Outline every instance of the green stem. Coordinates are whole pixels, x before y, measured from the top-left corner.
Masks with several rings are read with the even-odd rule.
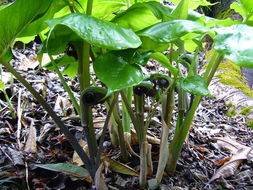
[[[175,134],[173,139],[169,147],[169,155],[166,169],[168,173],[168,174],[173,175],[175,171],[176,167],[176,164],[183,146],[183,144],[189,131],[193,119],[197,108],[199,104],[202,97],[203,96],[196,96],[193,101],[192,105],[185,119],[180,128]],[[220,56],[218,52],[214,52],[214,53],[209,63],[205,73],[204,76],[205,81],[206,79],[207,84],[209,84],[214,75],[214,74],[218,67],[222,59],[221,54]]]
[[[93,165],[95,165],[95,159],[97,151],[97,143],[95,135],[95,131],[93,125],[92,111],[91,107],[85,104],[83,104],[82,97],[80,99],[80,109],[81,113],[80,116],[81,120],[81,124],[85,132],[87,140],[90,155],[90,159]],[[90,74],[89,65],[90,67],[89,58],[90,46],[87,42],[83,42],[80,44],[75,44],[77,50],[78,56],[78,75],[79,79],[80,89],[81,92],[86,88],[90,86]]]
[[[51,55],[49,55],[49,57],[53,65],[58,76],[60,80],[63,85],[63,86],[67,92],[77,112],[80,117],[81,112],[80,114],[80,107],[72,91],[66,82],[63,76],[55,62],[55,61]]]
[[[100,138],[98,151],[97,154],[96,161],[96,165],[98,166],[100,165],[100,161],[101,153],[103,150],[103,144],[105,137],[106,131],[108,127],[111,116],[115,107],[116,101],[117,103],[118,95],[120,93],[116,93],[114,96],[113,100],[111,104],[109,104],[109,102],[108,100],[109,108],[106,119],[104,123],[103,130]]]
[[[121,154],[122,157],[124,161],[128,161],[128,156],[125,142],[124,137],[124,133],[123,129],[122,120],[121,120],[118,112],[116,108],[114,106],[113,115],[115,120],[117,124],[118,140],[120,148]]]
[[[144,95],[139,96],[134,94],[134,99],[136,114],[137,121],[138,123],[137,127],[139,132],[137,133],[140,149],[142,145],[142,144],[144,141],[146,137],[146,133],[144,127]]]
[[[93,0],[88,0],[86,9],[86,13],[87,15],[91,15],[92,13]]]
[[[120,93],[120,94],[125,105],[129,115],[136,131],[138,137],[138,133],[140,133],[138,129],[139,128],[138,126],[138,122],[136,117],[132,109],[131,104],[130,105],[126,96],[122,90]]]
[[[181,125],[182,125],[185,113],[186,107],[186,105],[187,101],[186,103],[187,96],[185,91],[179,86],[178,89],[178,115],[176,125],[176,130],[175,128],[176,132],[175,133],[179,130],[180,130]]]
[[[138,126],[139,134],[137,133],[139,143],[140,151],[140,174],[139,178],[140,184],[140,189],[142,189],[146,188],[147,178],[147,156],[148,144],[146,140],[146,134],[147,132],[145,128],[144,127],[144,106],[145,104],[144,95],[138,95],[134,94],[134,100],[136,113],[136,117],[138,122]]]
[[[51,117],[59,128],[60,128],[62,132],[66,137],[83,162],[85,163],[86,167],[88,170],[93,179],[94,179],[95,175],[96,174],[92,172],[93,170],[91,163],[88,156],[87,155],[83,150],[79,143],[77,142],[76,138],[72,135],[68,129],[61,120],[55,113],[52,109],[40,95],[25,79],[24,77],[23,77],[9,64],[7,62],[1,61],[2,66],[3,65],[17,78],[26,88],[37,100],[41,105],[47,112]]]
[[[124,132],[129,132],[130,134],[130,123],[131,119],[127,111],[127,110],[126,106],[124,102],[122,102],[122,119]],[[124,91],[126,93],[126,97],[127,97],[129,103],[133,102],[132,101],[132,88],[129,88]]]

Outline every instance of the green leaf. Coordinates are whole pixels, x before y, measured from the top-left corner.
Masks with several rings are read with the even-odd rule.
[[[189,9],[193,10],[199,7],[200,6],[208,6],[213,5],[213,4],[205,0],[189,0]],[[176,5],[181,2],[179,1],[181,0],[171,0],[169,1]]]
[[[121,56],[125,61],[131,64],[137,63],[138,64],[142,65],[146,65],[150,57],[153,52],[151,51],[141,51],[138,49],[129,49],[125,50],[117,51],[112,51],[110,52],[117,56]]]
[[[156,24],[137,33],[141,38],[143,42],[143,47],[148,49],[152,48],[156,48],[159,45],[165,45],[171,42],[176,42],[174,41],[178,40],[185,35],[189,33],[193,33],[202,34],[208,31],[209,29],[201,24],[193,21],[185,20],[173,20],[175,21],[170,21],[157,24]]]
[[[139,173],[138,173],[133,169],[130,167],[126,165],[116,161],[108,157],[104,156],[103,155],[102,159],[105,163],[106,162],[110,170],[123,174],[135,176],[139,176]]]
[[[202,77],[198,75],[194,75],[196,76],[192,76],[184,78],[183,77],[179,79],[179,82],[182,89],[190,93],[195,95],[206,96],[210,95],[210,93],[208,89],[208,86],[203,78],[204,77]]]
[[[13,42],[21,33],[26,28],[34,21],[42,16],[48,9],[52,1],[48,0],[16,0],[16,1],[3,9],[0,10],[0,26],[1,24],[0,31],[0,58],[4,55]]]
[[[72,176],[74,177],[83,178],[85,179],[90,177],[90,175],[88,171],[84,168],[79,166],[67,163],[59,163],[55,164],[35,164],[35,166],[45,169],[57,172],[61,172]]]
[[[179,3],[172,12],[171,15],[173,18],[178,19],[187,19],[188,14],[188,10],[189,0],[181,0]]]
[[[32,23],[18,36],[20,37],[33,36],[38,34],[42,31],[48,27],[48,26],[45,22],[46,20],[51,19],[54,17],[55,13],[59,11],[66,6],[67,6],[67,2],[64,0],[56,0],[58,1],[53,1],[51,5],[47,11],[43,16]]]
[[[50,27],[50,31],[48,35],[47,46],[47,50],[52,54],[60,53],[65,50],[69,41],[80,41],[84,40],[93,45],[103,48],[114,50],[118,50],[132,48],[136,48],[140,46],[141,42],[139,38],[131,29],[127,29],[118,25],[105,21],[100,20],[94,17],[78,13],[74,13],[60,18],[53,19],[48,21],[47,22]]]
[[[157,53],[153,53],[150,58],[157,60],[164,68],[167,68],[175,77],[178,73],[178,69],[172,66],[172,65],[169,59],[163,54],[159,52],[155,52]]]
[[[220,54],[224,56],[224,58],[231,60],[231,61],[240,66],[249,68],[253,68],[253,27],[241,24],[237,24],[239,25],[234,25],[230,27],[225,27],[216,29],[217,34],[215,38],[214,39],[214,49],[216,49]]]
[[[76,75],[78,71],[78,63],[75,59],[74,57],[66,55],[65,55],[61,57],[60,57],[56,59],[55,58],[55,63],[56,63],[58,67],[63,66],[64,66],[64,71],[63,69],[62,73],[67,75],[71,77],[72,78],[74,78]],[[49,70],[54,70],[54,67],[51,61],[47,63],[48,64],[43,65],[43,67]]]
[[[95,17],[102,19],[108,20],[112,19],[115,15],[116,14],[123,10],[125,10],[132,5],[135,4],[135,0],[113,0],[115,1],[109,0],[93,0],[92,15]],[[80,0],[79,2],[81,3],[83,7],[86,7],[87,3],[87,0]],[[151,1],[149,0],[138,0],[139,4],[140,2],[144,2]],[[158,2],[160,1],[158,0],[157,0]],[[154,0],[151,0],[152,1]]]
[[[134,64],[129,64],[122,56],[116,55],[110,52],[109,52],[98,57],[95,61],[93,65],[96,75],[102,82],[106,84],[108,88],[112,91],[116,91],[137,85],[144,79],[141,69],[138,65]]]
[[[238,2],[233,2],[230,7],[230,8],[235,10],[238,13],[244,18],[245,18],[249,19],[253,14],[253,0],[238,0]]]
[[[171,11],[158,2],[147,2],[143,3],[137,3],[132,6],[125,11],[117,15],[112,21],[112,22],[117,23],[122,26],[129,28],[131,28],[135,31],[137,31],[145,28],[161,21],[161,19],[164,20],[168,19]]]
[[[112,13],[116,13],[123,9],[123,10],[127,8],[127,1],[125,0],[113,0],[115,1],[107,0],[93,0],[92,13],[93,16],[98,18],[103,19],[109,20],[113,18],[116,15]],[[87,0],[80,0],[79,2],[81,3],[82,7],[86,7],[87,5]]]

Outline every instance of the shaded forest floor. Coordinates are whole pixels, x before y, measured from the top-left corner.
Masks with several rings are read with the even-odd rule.
[[[25,88],[15,79],[10,79],[8,73],[5,69],[3,73],[3,78],[7,80],[7,90],[17,114],[16,118],[12,117],[2,93],[0,96],[0,189],[36,189],[40,190],[47,189],[90,189],[90,185],[89,181],[72,177],[68,175],[39,168],[34,165],[40,163],[61,163],[65,162],[76,163],[73,159],[73,150],[68,142],[54,123],[44,110]],[[208,183],[222,165],[230,160],[233,154],[232,148],[226,147],[229,143],[236,146],[240,149],[240,145],[235,142],[249,147],[253,147],[253,130],[245,126],[245,119],[239,115],[232,117],[227,117],[226,115],[228,108],[222,100],[207,97],[202,100],[197,112],[188,137],[185,143],[177,168],[176,173],[174,177],[170,177],[165,174],[160,189],[186,190],[201,189],[233,189],[240,190],[253,189],[253,161],[252,157],[248,157],[240,162],[238,168],[233,175],[224,178],[220,178],[210,183]],[[30,50],[21,50],[17,59],[12,62],[14,66],[33,86],[41,95],[45,97],[48,103],[61,117],[71,132],[78,139],[84,138],[80,123],[76,116],[67,94],[64,90],[57,76],[54,72],[41,69],[36,64],[36,58]],[[120,174],[107,170],[105,174],[105,179],[106,183],[110,189],[138,189],[138,178],[131,176]],[[103,120],[107,114],[104,106],[94,108],[93,115],[97,134],[102,128]],[[149,129],[149,133],[154,137],[160,138],[161,127],[161,123],[158,109],[156,114],[151,123]],[[105,148],[103,154],[120,161],[118,153],[119,149],[113,147],[108,133],[104,145]],[[151,180],[155,175],[159,153],[159,144],[152,144],[152,154],[154,169],[154,175],[149,177]],[[79,89],[77,79],[66,78],[72,90],[77,94]],[[132,156],[127,164],[138,171],[139,162],[139,158]],[[148,69],[155,71],[162,70],[155,63],[151,63]],[[133,149],[138,152],[138,145],[132,145]],[[175,126],[175,115],[172,124]],[[173,134],[168,139],[172,140]],[[224,144],[222,141],[230,142]],[[176,109],[174,114],[177,115]]]

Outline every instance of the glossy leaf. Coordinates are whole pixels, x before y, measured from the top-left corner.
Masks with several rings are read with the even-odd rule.
[[[85,168],[71,164],[67,163],[59,163],[55,164],[36,164],[35,166],[45,169],[57,172],[61,172],[75,177],[81,178],[85,178],[85,179],[90,177],[89,173],[88,172]]]
[[[247,26],[248,25],[238,24],[240,25],[236,25],[229,27],[227,27],[216,29],[217,35],[214,39],[214,47],[220,54],[224,56],[224,58],[231,60],[231,61],[240,66],[246,67],[249,68],[253,68],[253,27]]]
[[[125,10],[129,7],[135,3],[135,0],[113,0],[115,1],[107,0],[93,0],[93,4],[92,15],[95,17],[102,19],[110,20],[111,19],[115,16],[115,13],[119,13],[120,11]],[[86,7],[87,4],[87,0],[79,0],[79,1],[83,7]],[[150,0],[138,0],[138,2],[145,2]]]
[[[116,15],[112,13],[118,12],[123,9],[123,10],[127,8],[127,1],[123,0],[118,0],[114,1],[108,0],[93,0],[92,16],[102,19],[110,20],[111,19]],[[79,0],[80,4],[85,8],[87,4],[87,0]],[[81,9],[80,12],[83,12]]]
[[[139,173],[138,173],[133,169],[126,165],[116,161],[108,157],[103,156],[102,159],[105,163],[106,161],[106,165],[108,165],[109,169],[115,172],[117,172],[123,174],[135,176],[139,176]]]
[[[141,69],[138,65],[134,64],[129,64],[123,57],[109,52],[98,57],[95,61],[93,65],[96,75],[102,82],[106,84],[108,88],[112,91],[115,91],[134,86],[139,84],[144,78]]]
[[[129,49],[125,50],[117,51],[112,51],[110,52],[117,56],[121,56],[126,62],[131,63],[129,64],[136,63],[142,65],[146,65],[150,57],[153,52],[151,51],[141,51],[138,49]]]
[[[55,13],[59,11],[66,6],[67,6],[67,4],[65,0],[56,0],[58,1],[53,1],[51,5],[45,14],[40,18],[36,20],[27,27],[19,36],[20,37],[29,36],[33,36],[38,34],[42,31],[48,27],[48,26],[45,22],[46,20],[51,19],[54,17]]]
[[[78,13],[75,13],[59,18],[46,21],[50,27],[49,35],[47,42],[47,48],[50,53],[59,53],[66,49],[67,45],[69,41],[80,41],[84,40],[93,45],[103,48],[114,50],[118,50],[132,48],[136,48],[140,46],[141,42],[139,38],[131,29],[127,29],[118,25],[105,21],[100,20],[94,17]]]
[[[164,20],[169,18],[170,13],[169,9],[168,9],[161,4],[157,2],[146,2],[144,3],[137,3],[135,4],[125,11],[117,15],[112,21],[113,22],[125,27],[131,28],[135,31],[137,31],[145,28],[161,21],[161,19]]]
[[[210,93],[208,89],[208,86],[202,77],[198,75],[194,75],[196,76],[192,76],[184,78],[180,78],[179,81],[181,88],[186,91],[190,93],[191,94],[203,96],[207,96],[211,94]]]
[[[137,33],[141,38],[143,42],[143,47],[148,49],[153,48],[151,47],[157,48],[159,44],[164,46],[170,42],[174,42],[189,33],[193,33],[202,34],[208,31],[209,29],[201,24],[193,21],[185,20],[173,20],[175,21],[170,21],[157,24],[152,26]]]
[[[16,1],[3,9],[0,10],[0,26],[1,24],[0,31],[0,58],[4,55],[12,43],[27,27],[30,24],[37,19],[39,19],[46,12],[50,5],[52,1],[46,0],[36,0],[38,1],[30,0],[16,0]]]

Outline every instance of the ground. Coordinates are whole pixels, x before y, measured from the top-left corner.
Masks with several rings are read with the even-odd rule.
[[[0,189],[90,189],[91,181],[74,177],[66,174],[43,169],[34,164],[65,163],[76,163],[73,159],[73,150],[67,140],[61,133],[59,129],[39,104],[23,86],[15,79],[10,79],[7,85],[8,92],[17,114],[17,118],[13,118],[2,94],[0,101],[1,106],[0,115]],[[217,173],[224,163],[228,163],[230,159],[234,160],[232,148],[227,147],[229,143],[225,144],[226,150],[221,142],[242,143],[237,145],[238,149],[234,154],[237,155],[240,150],[253,145],[252,134],[253,136],[253,130],[246,126],[244,117],[239,114],[228,118],[227,113],[229,108],[223,100],[212,97],[207,97],[202,100],[197,112],[188,137],[185,143],[177,168],[175,176],[171,177],[165,174],[161,184],[160,189],[172,189],[176,190],[195,189],[253,189],[253,182],[252,159],[249,155],[245,158],[237,158],[234,163],[238,163],[238,167],[233,175],[229,175],[216,180],[212,177]],[[52,106],[68,127],[71,132],[78,140],[84,137],[80,126],[80,122],[68,101],[68,97],[55,73],[51,71],[41,69],[37,65],[32,69],[30,64],[25,65],[25,57],[32,61],[33,55],[30,50],[20,50],[21,55],[16,60],[12,61],[13,66],[26,78],[41,95],[45,97],[50,106]],[[138,178],[133,176],[120,174],[107,170],[105,174],[105,181],[110,189],[138,189]],[[113,147],[108,134],[104,143],[105,148],[103,154],[119,161],[121,161],[118,155],[119,149]],[[159,138],[161,126],[159,111],[152,121],[148,131],[156,137]],[[106,109],[102,106],[94,109],[94,117],[97,122],[96,127],[97,134],[101,129],[101,119],[105,119]],[[152,156],[154,168],[154,174],[148,177],[150,179],[154,178],[157,165],[157,161],[159,153],[159,144],[152,144]],[[71,79],[67,77],[68,83],[73,91],[77,93],[79,88],[77,79]],[[139,161],[138,157],[132,156],[127,164],[138,171]],[[148,66],[157,71],[161,69],[155,62]],[[133,149],[138,153],[138,145],[132,145]],[[175,125],[175,116],[177,112],[175,109],[173,121],[173,125]],[[6,78],[9,72],[3,68]],[[172,129],[169,141],[173,136],[173,131]],[[223,169],[222,173],[227,173]]]

